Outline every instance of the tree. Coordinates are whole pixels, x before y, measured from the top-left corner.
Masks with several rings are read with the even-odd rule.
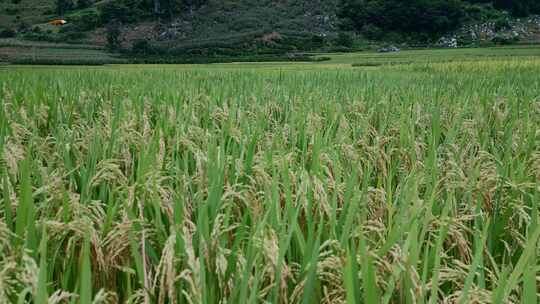
[[[463,4],[460,0],[412,0],[408,1],[394,0],[344,0],[340,15],[350,20],[356,30],[371,28],[376,28],[387,32],[410,33],[418,33],[433,36],[441,34],[458,27],[465,14]]]
[[[156,14],[156,15],[160,13],[161,9],[160,8],[160,0],[153,0],[154,8],[154,14]]]
[[[110,50],[116,50],[120,48],[121,46],[121,23],[117,21],[112,21],[108,23],[106,27],[106,31],[107,45]]]
[[[353,47],[354,43],[354,41],[353,37],[349,34],[345,32],[340,32],[337,37],[336,40],[336,44],[339,46],[341,46],[349,48]]]
[[[72,0],[56,0],[56,9],[57,13],[59,16],[63,16],[66,12],[73,9],[74,7],[74,5]]]
[[[540,8],[538,0],[495,0],[494,5],[496,8],[503,9],[510,11],[513,15],[518,16],[526,16],[532,13],[538,13]]]
[[[130,20],[134,15],[132,12],[132,8],[128,7],[121,1],[111,1],[99,6],[99,13],[102,24],[108,24],[114,21],[127,22],[132,21]]]
[[[77,8],[82,9],[90,7],[92,5],[92,1],[90,0],[78,0],[77,3]]]
[[[4,30],[0,30],[0,38],[12,38],[16,36],[16,32],[12,29],[2,29]]]

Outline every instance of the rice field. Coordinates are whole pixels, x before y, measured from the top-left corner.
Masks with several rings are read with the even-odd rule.
[[[248,64],[192,66],[125,66],[53,68],[7,67],[0,71],[0,303],[426,303],[538,303],[540,163],[540,59],[526,57],[484,61],[426,62],[366,68],[335,64]]]
[[[510,46],[501,46],[495,47],[473,48],[439,49],[406,49],[399,52],[379,53],[373,51],[369,52],[322,54],[317,55],[316,57],[331,57],[331,63],[338,64],[344,64],[351,63],[357,66],[378,66],[382,65],[422,63],[427,64],[433,63],[456,62],[469,62],[493,60],[523,60],[538,59],[540,56],[540,49],[538,45],[514,45]]]

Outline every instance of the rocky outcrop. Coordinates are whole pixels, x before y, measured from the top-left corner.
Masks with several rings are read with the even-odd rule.
[[[380,53],[398,52],[400,51],[400,48],[397,47],[393,45],[389,45],[391,46],[386,46],[378,49],[377,51]]]
[[[441,37],[437,43],[437,46],[445,48],[457,48],[458,46],[458,42],[456,37]]]
[[[497,22],[493,21],[475,24],[471,24],[464,26],[451,35],[442,37],[437,41],[437,46],[441,47],[454,48],[459,46],[489,42],[504,44],[516,42],[540,42],[540,16],[532,16],[532,17],[521,19],[512,19],[508,17]]]

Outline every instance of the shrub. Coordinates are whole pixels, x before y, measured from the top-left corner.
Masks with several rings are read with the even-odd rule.
[[[0,31],[0,38],[12,38],[16,36],[16,32],[12,29],[4,29]]]
[[[513,44],[520,41],[518,37],[511,37],[501,36],[497,35],[499,36],[495,36],[491,41],[496,44],[501,45],[508,45]]]
[[[99,26],[101,22],[99,12],[95,9],[87,9],[81,11],[77,14],[71,15],[70,17],[70,21],[77,26],[80,31],[86,31],[94,29]]]
[[[109,23],[106,27],[106,29],[107,47],[111,50],[116,50],[120,48],[121,44],[121,24],[118,22],[114,21]]]
[[[500,11],[495,9],[492,5],[487,5],[473,4],[471,5],[466,5],[464,10],[467,20],[473,22],[492,20],[499,18],[504,17],[504,14]]]
[[[128,11],[128,7],[127,7],[121,3],[116,2],[112,1],[99,6],[99,15],[101,23],[106,24],[113,20],[117,20],[121,21],[126,22],[128,18],[126,12]]]
[[[369,1],[343,0],[343,5],[340,13],[341,17],[351,20],[356,29],[365,30],[371,39],[376,36],[380,39],[381,35],[373,35],[363,28],[369,25],[373,25],[382,29],[386,32],[419,33],[424,33],[434,36],[456,28],[460,26],[464,12],[462,1],[456,0],[412,0],[408,1],[394,0],[375,0]]]
[[[375,25],[371,24],[367,24],[362,27],[361,32],[366,38],[373,40],[381,40],[384,35],[384,31],[380,28]]]
[[[21,11],[17,8],[15,8],[7,7],[5,10],[8,15],[14,15],[20,12]]]
[[[325,56],[321,57],[317,57],[312,60],[312,61],[316,62],[320,62],[329,61],[333,58],[329,57],[326,57]]]
[[[74,8],[74,4],[72,0],[56,0],[56,8],[57,14],[61,16],[63,15]]]
[[[353,62],[352,67],[376,67],[381,66],[384,64],[381,62],[362,62],[358,63],[354,63]]]
[[[70,43],[79,42],[87,35],[83,32],[72,31],[72,32],[65,33],[65,34],[60,37],[60,40],[66,42]]]
[[[29,26],[28,24],[24,22],[20,22],[17,26],[17,32],[25,33],[26,32],[29,30]]]
[[[507,18],[499,18],[495,21],[494,28],[495,26],[495,30],[499,31],[501,30],[510,28],[510,24]]]
[[[145,55],[156,54],[160,52],[148,42],[148,40],[143,39],[139,39],[134,42],[132,46],[131,51],[136,54],[143,55]]]
[[[243,17],[245,18],[240,18],[236,20],[235,19],[231,25],[231,29],[235,31],[242,31],[246,29],[247,28],[256,28],[260,25],[260,20],[258,18],[252,17]]]
[[[28,32],[23,34],[22,37],[23,39],[27,40],[45,42],[56,42],[56,36],[45,33],[37,32],[35,32],[31,31],[33,32]]]
[[[110,1],[102,4],[98,6],[99,13],[99,17],[101,24],[107,24],[114,21],[118,21],[124,23],[129,23],[135,21],[149,13],[142,10],[138,7],[128,1]]]
[[[314,47],[321,47],[325,45],[325,40],[326,40],[324,36],[320,35],[313,35],[311,39],[311,42]]]
[[[79,26],[78,24],[74,23],[69,23],[63,26],[59,29],[59,33],[66,33],[77,32],[81,32],[82,30]]]
[[[405,34],[397,32],[389,32],[384,35],[384,40],[395,43],[403,41],[409,38],[410,40],[410,37],[409,37]],[[420,37],[422,36],[421,32],[420,34],[413,35],[413,39],[415,37]]]
[[[78,0],[77,3],[77,8],[82,9],[87,8],[91,6],[92,2],[91,0]]]
[[[336,42],[337,45],[349,48],[353,47],[354,41],[353,36],[348,33],[344,32],[340,32],[337,37]]]

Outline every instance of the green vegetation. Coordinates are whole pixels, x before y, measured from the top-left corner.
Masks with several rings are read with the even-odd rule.
[[[32,25],[40,22],[44,18],[48,18],[45,16],[54,14],[53,8],[55,0],[7,0],[3,1],[0,1],[0,27],[3,27],[15,29],[21,24]]]
[[[87,45],[61,44],[28,42],[11,39],[0,39],[0,62],[4,61],[14,64],[61,64],[96,65],[116,63],[124,63],[127,61],[118,56],[109,53],[97,46]]]
[[[165,64],[194,64],[217,63],[248,62],[311,62],[319,64],[328,64],[351,65],[361,67],[418,63],[489,60],[506,60],[510,58],[532,59],[540,57],[540,48],[536,46],[514,46],[483,48],[440,49],[429,49],[407,50],[396,53],[379,53],[371,51],[348,53],[308,53],[286,54],[272,53],[252,54],[245,52],[238,54],[224,51],[220,54],[196,54],[196,46],[192,46],[193,53],[182,54],[171,48],[171,56],[164,56],[154,52],[148,44],[142,43],[135,53],[122,54],[112,53],[101,47],[89,45],[64,44],[27,42],[14,39],[0,39],[0,62],[3,61],[14,64],[30,64],[93,65],[128,63]]]
[[[273,61],[289,53],[357,51],[368,48],[375,48],[385,43],[403,44],[403,48],[423,46],[478,46],[493,43],[502,45],[524,43],[537,43],[540,39],[540,20],[532,15],[540,13],[539,2],[534,0],[406,0],[283,0],[279,1],[251,0],[212,1],[208,0],[122,0],[108,1],[86,0],[7,0],[0,4],[0,38],[14,37],[30,41],[97,45],[119,52],[151,62],[163,61],[168,62],[214,62],[218,57],[230,61],[229,57],[272,57]],[[68,23],[60,28],[47,24],[53,18],[65,18]]]
[[[413,63],[354,69],[346,59],[336,54],[328,63],[109,66],[105,67],[3,67],[0,78],[0,298],[12,303],[125,303],[441,303],[536,303],[538,287],[540,146],[539,59],[533,56],[465,59],[463,52],[452,62],[421,61],[409,56]]]
[[[339,13],[344,20],[344,25],[349,28],[361,32],[369,38],[378,40],[389,39],[397,37],[401,40],[425,41],[431,39],[437,39],[442,35],[458,28],[468,22],[492,20],[496,19],[499,23],[506,22],[508,18],[502,10],[508,11],[516,16],[527,16],[532,13],[540,14],[540,2],[533,0],[416,0],[403,1],[399,0],[341,0],[342,6]]]
[[[443,49],[429,49],[409,50],[393,53],[385,53],[363,52],[335,54],[329,53],[315,55],[315,59],[323,57],[332,59],[327,63],[338,64],[352,64],[358,66],[374,66],[403,64],[422,63],[426,64],[438,62],[464,62],[485,61],[492,60],[496,61],[512,59],[536,59],[540,58],[540,48],[537,46],[509,46],[505,47],[479,48]]]
[[[161,64],[193,64],[239,62],[249,62],[304,61],[318,62],[328,60],[328,57],[314,57],[303,54],[288,55],[280,54],[235,54],[226,53],[223,55],[216,54],[201,56],[193,56],[190,54],[179,54],[166,56],[144,51],[125,54],[113,53],[103,48],[90,45],[60,44],[39,42],[29,42],[12,39],[0,39],[0,62],[15,64],[44,65],[93,65],[116,64],[134,63]]]

